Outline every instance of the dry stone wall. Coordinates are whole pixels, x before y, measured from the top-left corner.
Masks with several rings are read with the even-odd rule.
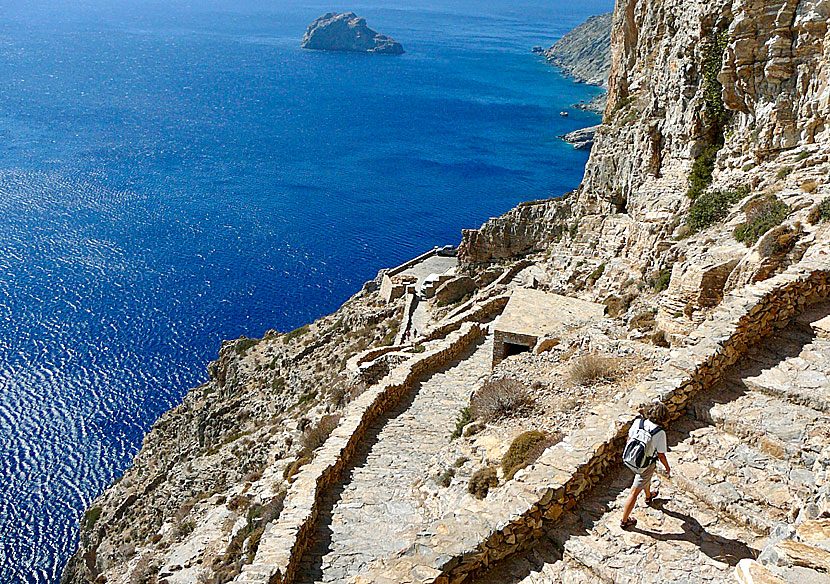
[[[485,333],[484,329],[477,323],[467,323],[441,343],[395,368],[382,383],[367,390],[347,407],[338,426],[317,453],[313,461],[301,469],[286,498],[284,509],[277,520],[266,527],[253,562],[243,568],[242,573],[233,581],[239,584],[280,584],[292,582],[299,562],[314,535],[320,501],[325,491],[338,480],[373,422],[393,407],[410,391],[421,377],[454,361]]]
[[[691,335],[692,345],[673,351],[670,366],[653,374],[619,402],[596,406],[581,429],[547,450],[535,464],[483,501],[472,500],[452,517],[442,519],[425,530],[413,546],[397,558],[376,564],[368,573],[355,579],[355,584],[382,583],[455,584],[463,582],[473,573],[515,553],[541,535],[542,522],[558,519],[565,510],[574,507],[582,496],[618,461],[628,428],[641,404],[659,400],[666,404],[675,419],[682,414],[691,398],[721,381],[726,370],[765,336],[786,325],[808,304],[826,299],[830,293],[830,254],[825,247],[779,276],[729,294],[720,307]]]

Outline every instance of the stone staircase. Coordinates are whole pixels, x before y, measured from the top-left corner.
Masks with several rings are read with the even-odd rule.
[[[346,582],[352,577],[362,572],[371,561],[390,556],[412,542],[425,521],[417,490],[418,482],[424,480],[435,455],[447,444],[459,409],[468,403],[470,391],[488,374],[492,351],[492,335],[474,348],[472,352],[446,369],[424,379],[400,405],[373,425],[365,445],[356,453],[355,464],[348,468],[340,484],[324,497],[321,506],[314,543],[302,559],[295,580],[299,584],[309,584],[317,582]]]
[[[830,444],[830,410],[826,407],[830,396],[830,342],[816,335],[814,324],[830,312],[830,305],[807,313],[754,349],[727,374],[725,381],[696,400],[669,429],[671,480],[658,472],[660,496],[650,508],[640,499],[633,515],[638,521],[637,527],[623,532],[618,524],[633,475],[621,467],[610,472],[584,499],[557,522],[545,528],[544,536],[531,549],[494,565],[472,580],[476,584],[578,584],[603,581],[616,584],[711,583],[830,584],[830,519],[809,520],[793,525],[801,508],[817,490],[814,462]],[[760,555],[766,566],[754,561]]]

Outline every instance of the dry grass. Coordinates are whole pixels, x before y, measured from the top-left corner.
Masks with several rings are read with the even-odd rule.
[[[533,404],[533,399],[524,384],[517,380],[509,378],[489,379],[476,393],[471,400],[469,411],[471,419],[489,421],[508,416],[530,409]]]
[[[524,432],[516,437],[503,457],[501,463],[505,480],[511,480],[516,472],[536,461],[548,447],[561,441],[561,434],[549,435],[536,430]]]
[[[569,372],[569,376],[572,381],[579,385],[590,385],[602,381],[611,381],[617,378],[620,373],[620,363],[618,358],[606,357],[597,353],[590,353],[577,358],[571,366]]]
[[[808,180],[803,182],[800,187],[803,192],[809,193],[813,193],[817,190],[819,185],[816,180]]]
[[[301,441],[304,451],[309,453],[322,446],[332,432],[337,426],[340,420],[340,414],[329,414],[323,416],[317,425],[306,430],[302,437]]]

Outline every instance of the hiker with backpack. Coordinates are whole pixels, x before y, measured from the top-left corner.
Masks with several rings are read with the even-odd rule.
[[[658,423],[664,423],[668,421],[668,410],[662,402],[654,402],[640,407],[639,418],[634,421],[629,431],[627,443],[623,453],[623,463],[635,473],[632,488],[624,507],[620,527],[624,529],[636,526],[637,520],[630,517],[640,492],[644,490],[646,495],[646,504],[650,506],[658,494],[658,490],[651,490],[651,480],[655,470],[657,459],[662,463],[669,478],[671,471],[666,457],[667,447],[667,440],[665,432]]]

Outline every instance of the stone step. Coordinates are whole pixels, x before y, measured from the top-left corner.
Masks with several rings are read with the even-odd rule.
[[[784,567],[763,565],[754,560],[746,559],[741,561],[735,570],[735,581],[739,584],[830,584],[830,575],[812,569],[800,567]]]
[[[750,373],[744,376],[743,383],[746,388],[768,394],[782,397],[792,402],[830,413],[830,341],[816,341],[803,347],[798,356],[788,358],[774,367],[763,370],[754,375]]]
[[[814,476],[799,464],[795,465],[765,453],[717,427],[704,425],[689,416],[673,423],[668,435],[671,446],[668,456],[672,471],[672,481],[676,487],[687,491],[711,507],[761,534],[767,534],[776,523],[787,521],[788,516],[808,495]]]
[[[754,446],[761,451],[780,459],[789,459],[807,468],[811,468],[822,448],[830,438],[830,414],[756,391],[741,392],[728,384],[723,384],[710,393],[708,397],[690,406],[690,411],[699,420],[713,424]],[[809,480],[809,476],[805,474],[805,480]]]
[[[619,522],[632,477],[630,472],[621,470],[601,483],[588,497],[605,503],[606,512],[598,517],[582,516],[582,530],[572,530],[564,545],[564,557],[580,564],[591,570],[599,580],[621,584],[655,584],[669,582],[704,582],[724,584],[733,582],[733,568],[741,559],[756,557],[761,540],[755,533],[720,516],[705,504],[663,479],[659,497],[652,508],[645,507],[642,496],[632,516],[638,520],[637,526],[628,530],[620,529]]]

